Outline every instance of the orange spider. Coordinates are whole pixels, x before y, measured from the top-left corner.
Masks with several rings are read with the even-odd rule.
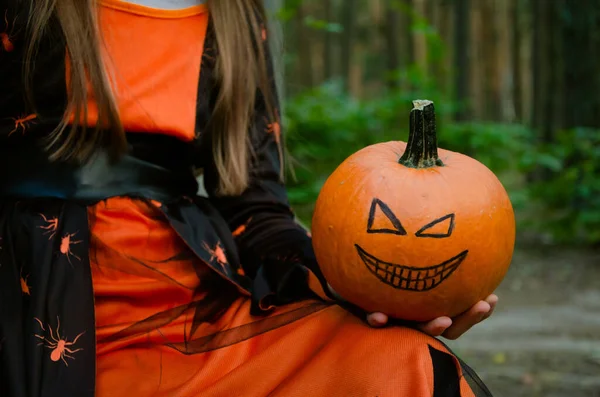
[[[70,264],[72,265],[72,263],[70,257],[71,256],[75,257],[76,259],[81,260],[81,258],[71,252],[71,245],[81,243],[81,240],[77,241],[73,241],[70,239],[76,235],[76,233],[72,233],[74,234],[66,234],[63,238],[62,236],[60,247],[60,253],[66,256]]]
[[[232,232],[232,236],[234,237],[238,237],[239,236],[245,232],[248,226],[252,219],[252,217],[250,217],[246,222],[238,227]]]
[[[53,350],[50,355],[51,360],[55,362],[62,360],[67,367],[68,364],[64,357],[69,358],[74,360],[74,357],[69,355],[77,352],[83,350],[83,348],[72,350],[67,346],[73,346],[77,341],[85,332],[80,333],[72,342],[68,342],[67,338],[63,339],[60,335],[60,321],[57,315],[57,322],[56,337],[55,337],[51,327],[49,325],[48,330],[50,334],[50,340],[45,336],[34,334],[34,336],[43,341],[37,346],[43,345]],[[46,332],[43,323],[38,318],[34,318],[39,324],[42,330]]]
[[[160,208],[162,207],[162,203],[156,200],[150,200],[150,203],[156,207],[156,208]]]
[[[267,123],[267,125],[266,132],[274,134],[275,140],[279,145],[280,141],[281,133],[281,128],[279,120],[279,113],[277,109],[275,109],[275,121],[271,123],[269,123],[269,121],[265,119]]]
[[[210,253],[211,257],[209,261],[212,262],[216,259],[217,263],[222,267],[224,274],[226,271],[227,259],[223,248],[220,242],[217,242],[214,249],[212,249],[205,243],[203,243],[204,248]]]
[[[13,33],[14,25],[10,32],[9,33],[8,11],[6,9],[4,18],[5,22],[5,31],[1,33],[0,34],[0,41],[3,49],[7,52],[12,52],[14,49],[14,45],[12,41],[11,40],[11,36]]]
[[[27,126],[28,123],[33,123],[36,118],[37,120],[37,115],[35,114],[31,114],[27,116],[23,116],[19,118],[13,118],[14,124],[15,125],[13,130],[12,131],[8,133],[8,136],[12,135],[15,131],[16,132],[20,127],[23,135],[25,133]]]
[[[49,233],[50,233],[49,240],[53,237],[55,236],[58,226],[58,218],[56,217],[48,219],[44,214],[40,214],[46,224],[45,226],[39,226],[40,230],[41,229],[47,230],[43,233],[45,235]]]
[[[31,295],[30,292],[30,288],[28,284],[27,285],[27,280],[29,276],[30,275],[23,277],[22,273],[22,269],[21,268],[20,277],[20,282],[22,293],[29,296]]]

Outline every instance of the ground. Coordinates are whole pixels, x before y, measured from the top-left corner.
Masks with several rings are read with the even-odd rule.
[[[474,328],[458,340],[448,343],[458,355],[471,365],[489,387],[495,397],[600,397],[600,253],[580,250],[548,249],[521,249],[516,250],[513,263],[504,281],[498,290],[500,298],[499,306],[492,317]]]

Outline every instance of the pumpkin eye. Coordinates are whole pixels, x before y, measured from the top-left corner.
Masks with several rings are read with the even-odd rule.
[[[451,236],[455,225],[455,214],[449,214],[442,217],[431,222],[420,229],[416,234],[417,237],[444,238]]]
[[[368,221],[367,233],[381,233],[402,235],[406,235],[407,233],[399,220],[387,205],[376,197],[371,204]]]

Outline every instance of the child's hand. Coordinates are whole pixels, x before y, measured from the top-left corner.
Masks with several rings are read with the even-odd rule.
[[[440,317],[425,323],[420,323],[417,328],[426,333],[435,337],[442,336],[448,339],[454,340],[462,335],[475,325],[491,316],[499,299],[495,294],[490,294],[484,301],[480,301],[473,306],[467,311],[453,318],[445,317]],[[388,322],[388,317],[385,313],[376,312],[367,315],[367,321],[371,327],[377,328],[385,326]],[[341,301],[345,300],[328,284],[329,289],[335,298]]]
[[[422,331],[434,337],[442,336],[448,339],[456,339],[466,332],[475,325],[491,316],[498,301],[498,297],[493,293],[483,301],[480,301],[464,313],[452,319],[448,317],[440,317],[426,323],[419,324],[418,328]],[[367,316],[368,323],[373,327],[382,327],[386,325],[388,321],[388,316],[382,313],[372,313]]]

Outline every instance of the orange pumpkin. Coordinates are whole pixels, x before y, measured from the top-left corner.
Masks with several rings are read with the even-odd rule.
[[[515,222],[513,209],[506,191],[495,175],[483,164],[463,154],[437,148],[434,106],[431,101],[415,101],[410,116],[410,129],[408,143],[394,141],[369,146],[351,155],[328,178],[318,197],[312,223],[313,244],[317,259],[328,282],[342,298],[370,312],[380,311],[398,319],[425,321],[444,315],[453,316],[460,314],[494,291],[506,274],[512,259],[515,240]]]

